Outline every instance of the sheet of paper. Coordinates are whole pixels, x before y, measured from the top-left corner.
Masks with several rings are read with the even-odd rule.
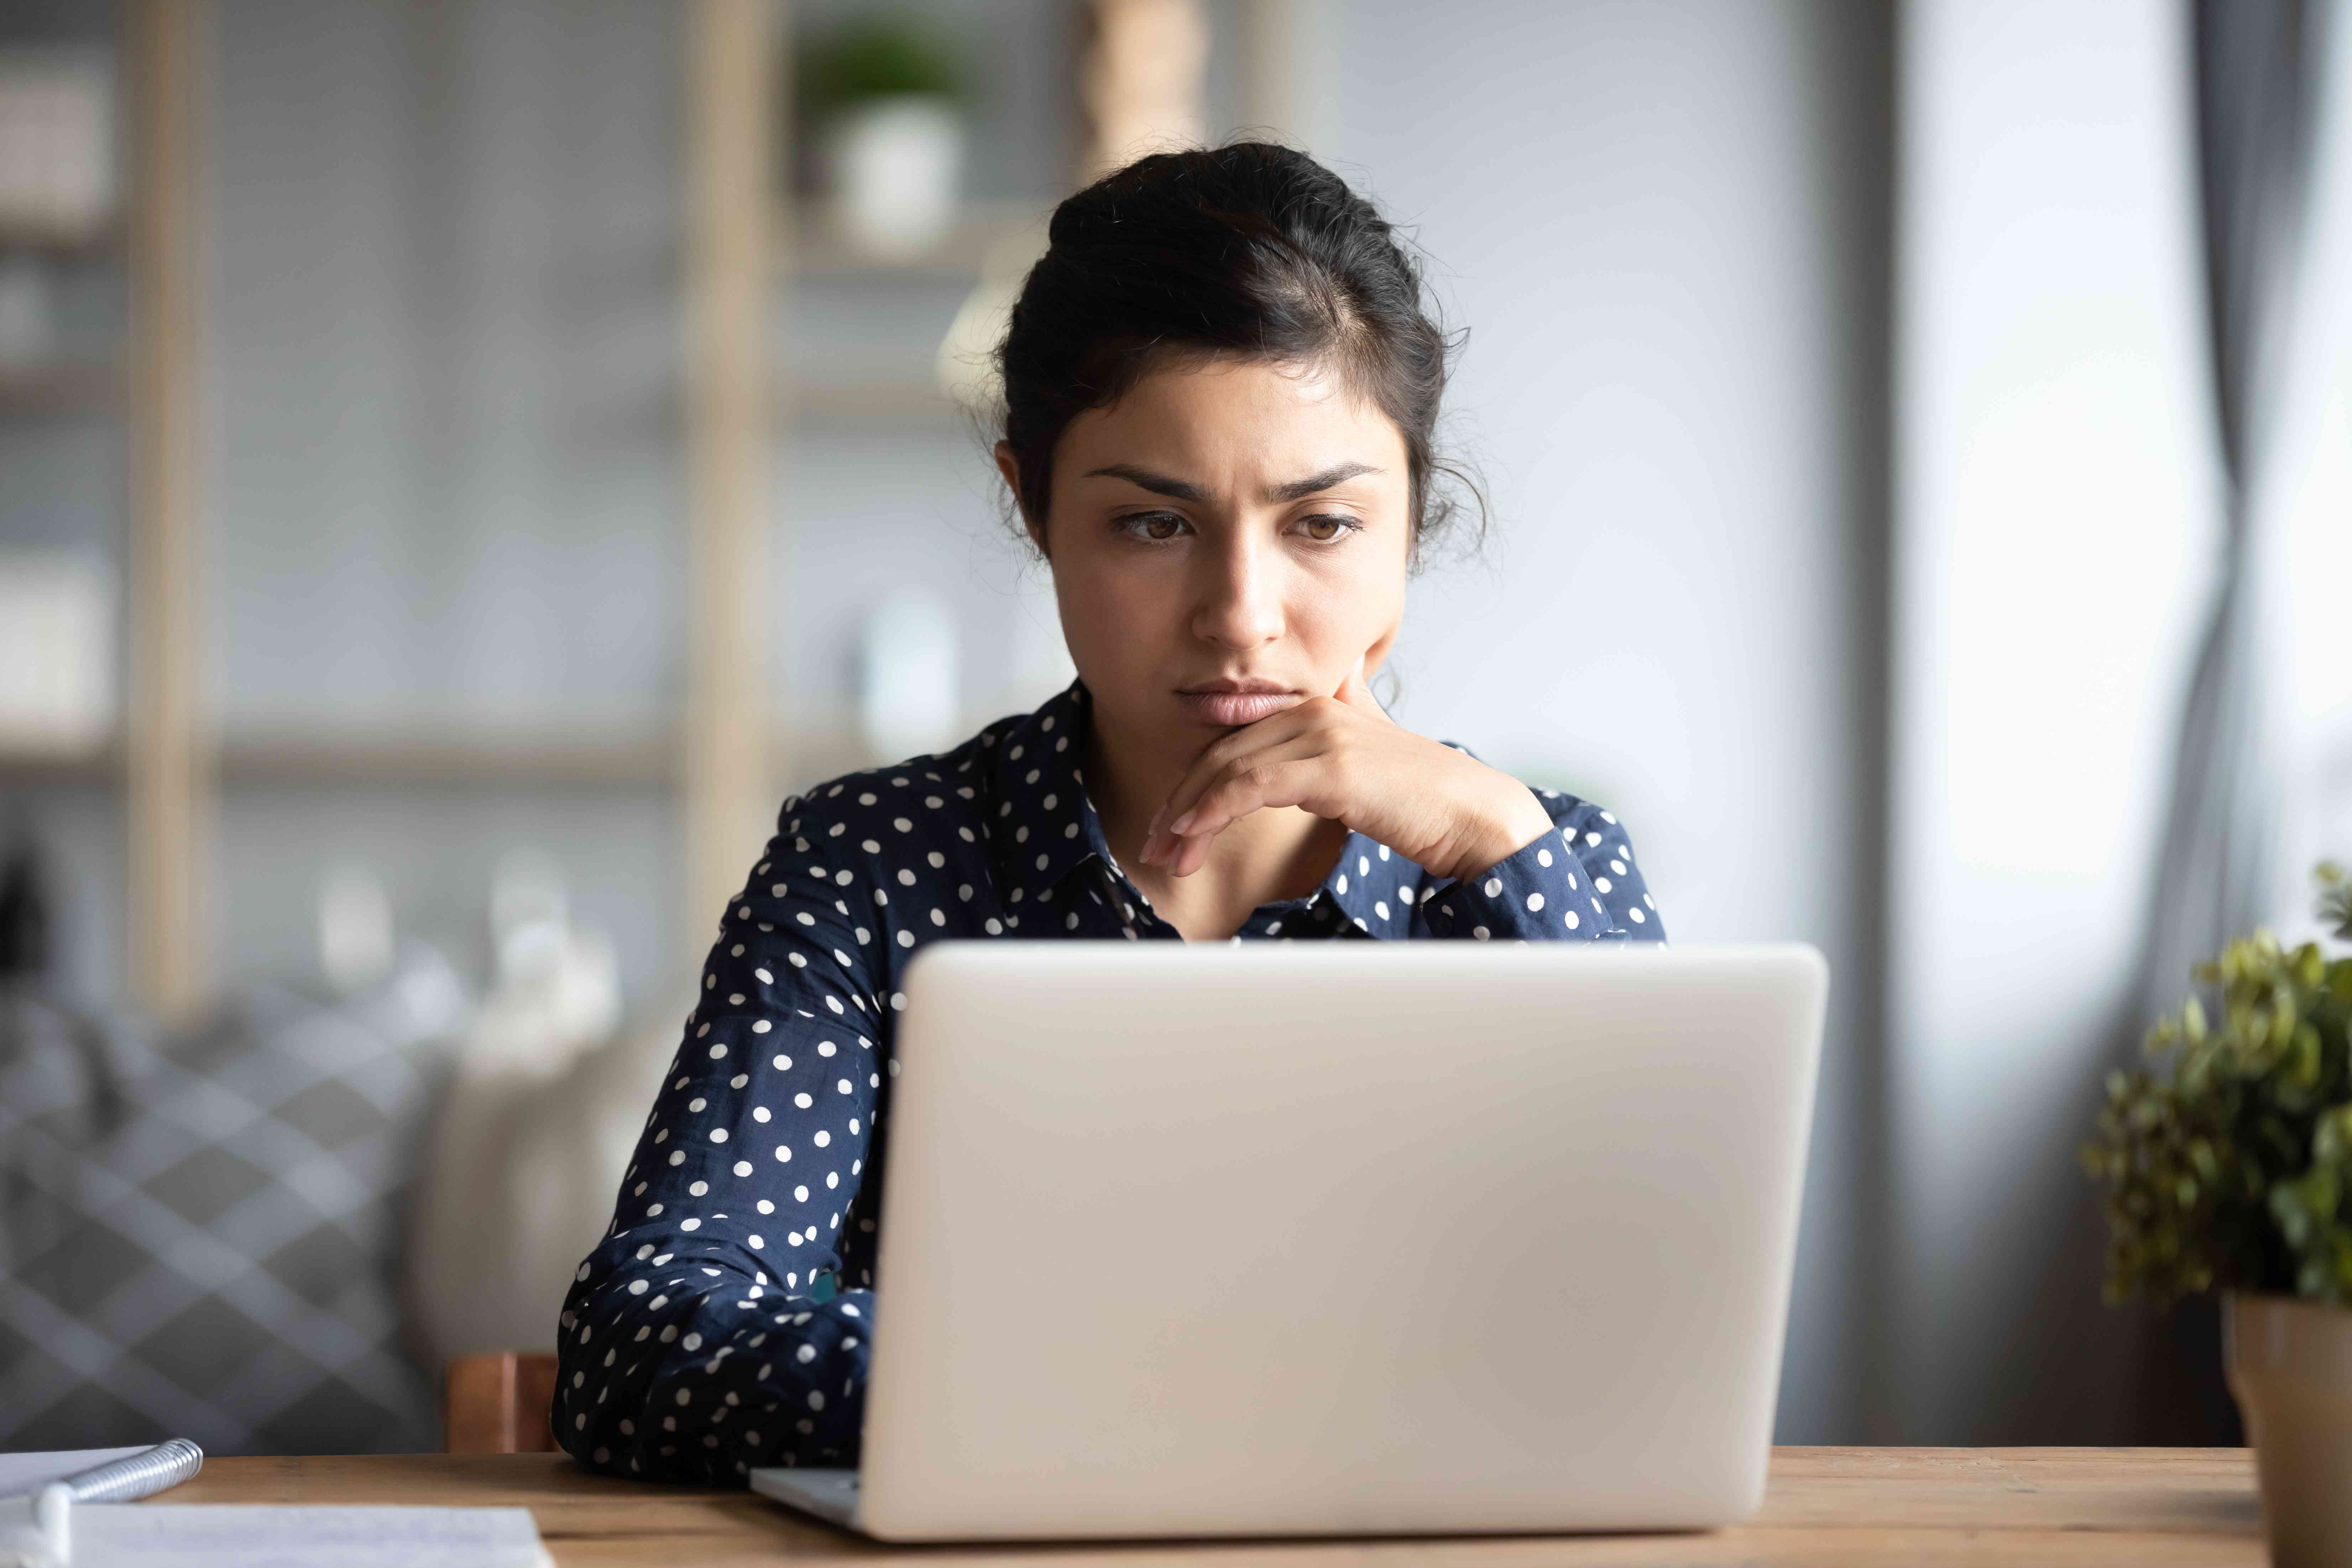
[[[552,1568],[528,1509],[134,1503],[78,1507],[72,1513],[72,1568]]]
[[[45,1452],[0,1453],[0,1499],[37,1491],[42,1486],[109,1462],[147,1451],[145,1447]]]

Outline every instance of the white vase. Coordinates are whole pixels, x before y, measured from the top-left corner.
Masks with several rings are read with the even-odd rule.
[[[928,94],[908,94],[875,100],[841,111],[826,140],[837,221],[845,237],[855,246],[882,259],[905,260],[920,255],[942,239],[954,222],[965,154],[965,128],[961,117],[949,100]]]
[[[2222,1328],[2226,1374],[2256,1455],[2266,1533],[2273,1568],[2352,1568],[2352,1310],[2283,1296],[2231,1293],[2224,1298]]]

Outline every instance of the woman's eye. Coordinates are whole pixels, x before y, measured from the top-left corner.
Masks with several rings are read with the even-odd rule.
[[[1298,527],[1309,539],[1317,542],[1332,542],[1360,528],[1362,524],[1351,518],[1328,514],[1321,514],[1302,519]]]
[[[1183,529],[1183,520],[1172,514],[1161,512],[1134,515],[1121,520],[1121,525],[1131,536],[1153,542],[1165,542],[1177,536]]]

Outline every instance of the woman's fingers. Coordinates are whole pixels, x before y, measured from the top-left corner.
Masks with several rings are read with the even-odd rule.
[[[1183,833],[1191,826],[1177,826],[1193,808],[1200,796],[1213,780],[1241,759],[1290,742],[1313,728],[1312,703],[1300,703],[1224,736],[1202,752],[1169,796],[1157,820],[1160,827],[1170,832]]]
[[[1159,827],[1147,837],[1143,855],[1147,862],[1175,867],[1190,844],[1204,845],[1239,816],[1258,808],[1255,804],[1244,806],[1227,789],[1234,780],[1262,773],[1286,763],[1320,753],[1326,742],[1315,730],[1304,729],[1300,732],[1232,755],[1201,779],[1189,776],[1183,787],[1192,801],[1179,812],[1175,796],[1162,811]]]
[[[1317,756],[1313,753],[1297,756],[1254,756],[1234,767],[1204,793],[1192,814],[1192,830],[1180,838],[1168,866],[1172,875],[1189,876],[1204,863],[1216,836],[1233,823],[1258,809],[1307,804],[1316,793]]]

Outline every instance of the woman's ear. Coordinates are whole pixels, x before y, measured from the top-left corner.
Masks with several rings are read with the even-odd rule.
[[[1041,556],[1047,554],[1045,537],[1040,521],[1031,515],[1023,498],[1017,460],[1008,442],[1001,440],[993,447],[993,458],[1000,473],[1020,512],[1025,530]]]

